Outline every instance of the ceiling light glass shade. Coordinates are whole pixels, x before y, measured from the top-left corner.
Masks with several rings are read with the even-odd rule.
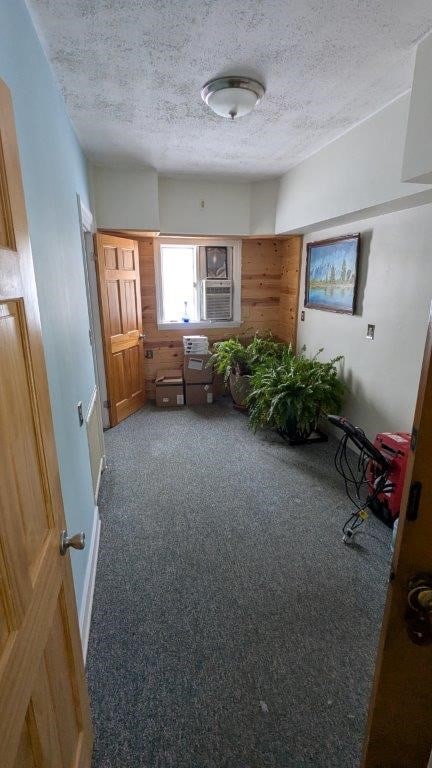
[[[217,114],[225,118],[233,120],[250,113],[261,99],[265,92],[264,86],[259,82],[249,78],[235,77],[225,77],[223,78],[218,78],[208,82],[203,88],[201,92],[201,96],[208,106]]]

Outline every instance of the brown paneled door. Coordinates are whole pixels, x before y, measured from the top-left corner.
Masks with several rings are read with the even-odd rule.
[[[361,768],[427,768],[432,746],[432,457],[432,314],[429,324],[413,428],[413,434],[395,551],[393,558],[370,707],[367,731]]]
[[[145,388],[143,364],[143,343],[138,245],[136,241],[116,236],[98,233],[95,237],[96,245],[99,297],[100,303],[109,406],[110,422],[112,427],[143,406],[145,400]]]
[[[37,298],[10,94],[4,83],[0,80],[0,763],[2,768],[90,768],[92,733],[69,554],[60,555],[60,534],[65,526],[42,342]]]

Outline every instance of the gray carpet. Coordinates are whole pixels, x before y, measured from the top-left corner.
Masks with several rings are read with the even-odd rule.
[[[87,667],[95,729],[94,768],[332,768],[354,768],[358,765],[388,571],[391,532],[375,519],[369,521],[356,547],[347,548],[341,541],[341,527],[350,508],[332,464],[335,442],[291,448],[271,433],[251,434],[246,418],[222,403],[200,409],[163,411],[150,405],[106,434],[108,462],[100,493],[101,541]]]

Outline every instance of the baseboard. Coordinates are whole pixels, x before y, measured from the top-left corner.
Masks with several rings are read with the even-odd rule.
[[[97,503],[100,486],[100,485],[102,474],[106,467],[106,457],[107,456],[103,455],[100,460],[95,492],[95,502]]]
[[[92,609],[97,563],[99,546],[100,530],[101,524],[98,507],[95,505],[91,539],[89,547],[89,555],[85,577],[79,621],[84,663],[86,660]]]

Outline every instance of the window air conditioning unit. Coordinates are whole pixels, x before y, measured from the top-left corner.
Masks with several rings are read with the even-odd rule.
[[[202,280],[202,308],[201,319],[217,321],[220,320],[232,320],[232,300],[233,290],[232,281],[227,279],[213,279],[207,278]]]

